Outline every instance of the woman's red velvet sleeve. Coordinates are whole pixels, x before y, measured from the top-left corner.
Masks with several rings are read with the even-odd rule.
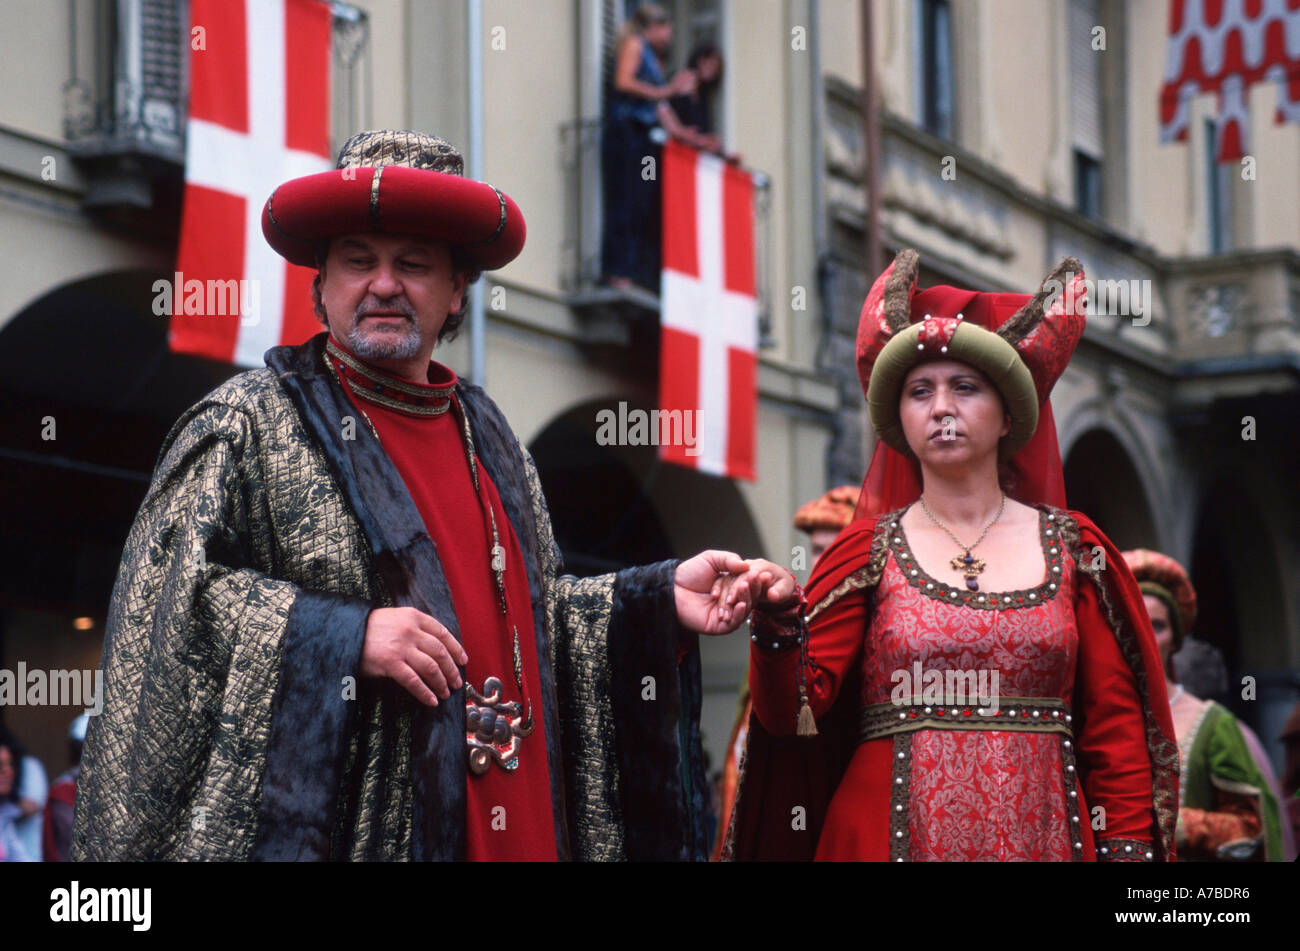
[[[831,708],[845,678],[859,660],[870,612],[871,589],[863,588],[842,597],[816,616],[809,626],[808,664],[805,683],[812,712],[820,720]],[[756,611],[751,622],[759,643],[751,643],[750,684],[754,710],[764,728],[773,735],[789,735],[795,732],[799,707],[798,677],[800,654],[798,649],[774,651],[762,646],[774,633],[787,637],[794,635],[794,629]]]
[[[1146,741],[1142,702],[1134,673],[1124,659],[1114,632],[1108,624],[1095,583],[1080,572],[1077,576],[1076,611],[1079,645],[1073,708],[1080,778],[1088,809],[1095,818],[1097,807],[1104,808],[1104,827],[1093,826],[1099,847],[1108,839],[1129,839],[1151,844],[1156,836],[1152,763]]]

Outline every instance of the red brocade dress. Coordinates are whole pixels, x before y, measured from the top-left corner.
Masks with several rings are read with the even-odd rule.
[[[815,855],[818,860],[964,861],[1093,861],[1098,848],[1134,850],[1147,859],[1153,834],[1153,782],[1137,683],[1110,628],[1095,619],[1091,601],[1080,599],[1082,578],[1060,535],[1068,513],[1047,505],[1037,505],[1045,580],[1035,588],[1006,592],[969,591],[935,579],[917,564],[901,527],[902,509],[881,526],[878,540],[886,549],[878,582],[837,598],[823,613],[811,615],[807,681],[809,705],[820,723],[845,684],[860,683],[857,744],[827,808]],[[750,657],[755,716],[768,732],[789,734],[796,715],[798,651],[777,653],[755,646]],[[1104,810],[1104,831],[1091,831],[1097,806]]]

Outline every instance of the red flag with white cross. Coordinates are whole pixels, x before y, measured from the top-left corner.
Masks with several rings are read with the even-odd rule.
[[[298,344],[322,330],[312,311],[310,288],[314,270],[289,264],[268,246],[261,233],[261,210],[270,193],[285,180],[330,169],[330,92],[331,12],[324,0],[190,0],[190,110],[187,128],[186,180],[169,337],[171,350],[259,368],[266,350],[279,344]]]
[[[724,477],[755,480],[758,312],[754,234],[754,187],[749,173],[714,156],[670,140],[664,147],[661,163],[663,232],[662,245],[660,405],[660,457],[668,461]]]

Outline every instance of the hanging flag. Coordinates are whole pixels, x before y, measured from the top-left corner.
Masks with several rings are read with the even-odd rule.
[[[1161,142],[1186,141],[1190,101],[1201,92],[1216,92],[1218,97],[1216,120],[1217,163],[1241,158],[1247,153],[1249,124],[1248,99],[1250,87],[1259,82],[1274,82],[1278,94],[1274,123],[1300,122],[1300,3],[1295,0],[1171,0],[1165,71],[1160,97]]]
[[[662,248],[660,410],[658,434],[661,458],[708,473],[753,481],[755,477],[758,310],[755,279],[754,190],[750,176],[744,170],[672,140],[664,145],[660,168],[662,187]]]
[[[330,169],[329,120],[329,79],[331,44],[331,12],[324,0],[191,0],[190,65],[190,112],[187,127],[186,178],[178,256],[172,291],[170,349],[252,367],[262,367],[264,351],[279,344],[299,344],[322,329],[313,314],[310,291],[314,270],[289,264],[267,245],[261,233],[261,209],[272,191],[286,180]]]

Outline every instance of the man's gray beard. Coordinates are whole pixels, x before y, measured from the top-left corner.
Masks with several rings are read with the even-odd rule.
[[[347,331],[346,338],[352,352],[362,359],[411,359],[419,354],[421,345],[421,336],[413,322],[408,323],[406,330],[401,333],[387,331],[367,336],[362,333],[358,322],[354,317],[354,323]]]

